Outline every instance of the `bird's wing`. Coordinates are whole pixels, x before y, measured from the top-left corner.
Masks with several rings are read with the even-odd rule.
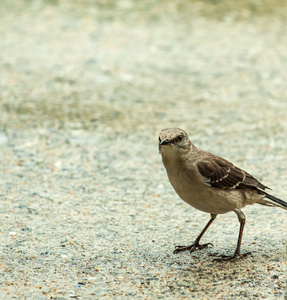
[[[235,166],[231,163],[220,157],[211,155],[213,156],[207,158],[209,159],[201,160],[197,165],[199,173],[205,178],[210,185],[215,187],[227,189],[231,189],[254,188],[261,190],[268,188],[264,185],[259,182],[259,181],[243,170]]]

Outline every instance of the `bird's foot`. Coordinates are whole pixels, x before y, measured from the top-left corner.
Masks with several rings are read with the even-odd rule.
[[[235,261],[239,259],[245,258],[246,256],[251,255],[251,252],[243,253],[245,254],[240,254],[235,252],[234,255],[230,256],[222,255],[220,257],[213,260],[215,263],[215,261],[218,262],[231,261]]]
[[[213,247],[213,244],[212,243],[208,243],[201,245],[200,244],[195,242],[195,243],[192,244],[188,246],[176,246],[174,252],[172,253],[176,254],[181,252],[184,251],[188,250],[191,253],[197,250],[200,250],[204,248],[207,248],[209,245]]]

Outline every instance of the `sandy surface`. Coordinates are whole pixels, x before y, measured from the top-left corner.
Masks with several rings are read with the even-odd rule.
[[[243,209],[247,219],[241,252],[253,251],[251,257],[231,263],[217,263],[212,261],[218,254],[232,254],[235,249],[239,225],[236,215],[232,213],[219,216],[202,240],[212,242],[215,247],[193,253],[172,254],[175,245],[189,243],[196,237],[210,217],[190,207],[177,197],[169,183],[159,156],[157,146],[158,132],[165,127],[182,127],[197,146],[231,160],[273,189],[273,194],[287,201],[287,88],[287,49],[286,20],[275,14],[251,17],[247,10],[246,18],[235,18],[231,12],[215,18],[201,13],[202,6],[196,6],[190,17],[184,7],[179,8],[170,0],[157,7],[156,2],[140,6],[131,1],[120,1],[112,8],[103,1],[94,6],[87,1],[62,2],[54,1],[19,1],[8,1],[1,13],[0,40],[0,118],[1,170],[0,184],[1,206],[0,231],[0,298],[43,299],[161,299],[284,299],[286,291],[286,244],[287,212],[282,209],[254,206]]]

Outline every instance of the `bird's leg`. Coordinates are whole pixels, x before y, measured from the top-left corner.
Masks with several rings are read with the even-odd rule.
[[[202,237],[206,231],[215,219],[217,215],[215,214],[211,214],[211,217],[209,221],[200,234],[196,239],[195,242],[188,246],[176,246],[174,252],[172,253],[176,254],[183,251],[188,250],[189,250],[191,254],[193,252],[198,249],[200,249],[198,250],[208,247],[209,245],[213,246],[213,244],[212,243],[208,243],[200,245],[199,242]]]
[[[251,252],[243,253],[245,254],[240,254],[240,250],[243,233],[244,228],[246,220],[246,218],[242,211],[238,209],[236,209],[233,211],[237,214],[239,222],[240,222],[240,227],[237,245],[236,249],[233,255],[231,256],[227,256],[223,255],[219,258],[213,260],[216,261],[227,261],[234,260],[245,257],[246,256],[250,254],[251,254]]]

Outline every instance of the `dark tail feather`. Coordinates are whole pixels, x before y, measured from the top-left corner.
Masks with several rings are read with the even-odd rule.
[[[270,202],[276,206],[280,207],[287,210],[287,203],[284,201],[269,194],[265,192],[263,193],[265,193],[265,197],[269,199],[270,200],[271,200]]]

